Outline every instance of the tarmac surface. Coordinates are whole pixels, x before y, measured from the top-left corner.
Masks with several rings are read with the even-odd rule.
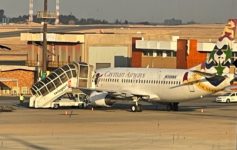
[[[15,109],[9,112],[0,111],[0,149],[7,150],[62,150],[66,149],[85,150],[118,150],[125,149],[148,150],[148,149],[161,150],[237,150],[237,103],[214,103],[215,97],[209,97],[180,104],[180,111],[176,112],[170,111],[165,111],[163,106],[143,103],[144,107],[143,112],[134,113],[129,111],[129,104],[124,102],[120,102],[111,108],[79,109],[74,108],[62,109],[33,109],[27,108],[27,101],[24,106],[19,106],[16,97],[0,97],[0,106],[8,106]]]

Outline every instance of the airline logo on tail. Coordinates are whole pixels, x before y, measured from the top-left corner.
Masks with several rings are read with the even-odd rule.
[[[209,58],[205,65],[205,70],[206,72],[215,73],[220,76],[222,76],[228,74],[230,69],[231,61],[233,46],[233,42],[234,40],[236,27],[237,23],[237,19],[230,19],[226,25],[222,34],[219,38],[212,52],[211,53]]]

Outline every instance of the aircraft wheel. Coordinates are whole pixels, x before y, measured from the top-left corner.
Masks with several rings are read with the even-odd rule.
[[[59,104],[55,104],[54,107],[54,109],[58,109],[59,108]]]
[[[136,105],[132,105],[131,108],[131,112],[136,112],[137,110],[137,109]]]

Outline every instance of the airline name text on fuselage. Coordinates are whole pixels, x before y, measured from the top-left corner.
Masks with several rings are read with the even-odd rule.
[[[145,73],[135,73],[129,72],[125,73],[117,72],[106,72],[104,75],[104,77],[108,77],[121,78],[133,78],[134,79],[145,78]]]

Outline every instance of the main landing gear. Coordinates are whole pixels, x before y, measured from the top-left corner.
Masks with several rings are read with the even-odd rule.
[[[174,102],[176,103],[168,103],[167,106],[167,110],[170,111],[178,111],[179,110],[178,105],[180,103]]]
[[[131,108],[131,112],[142,112],[142,105],[137,102],[142,98],[134,97],[133,99],[133,103],[134,102],[136,103],[132,105]]]

